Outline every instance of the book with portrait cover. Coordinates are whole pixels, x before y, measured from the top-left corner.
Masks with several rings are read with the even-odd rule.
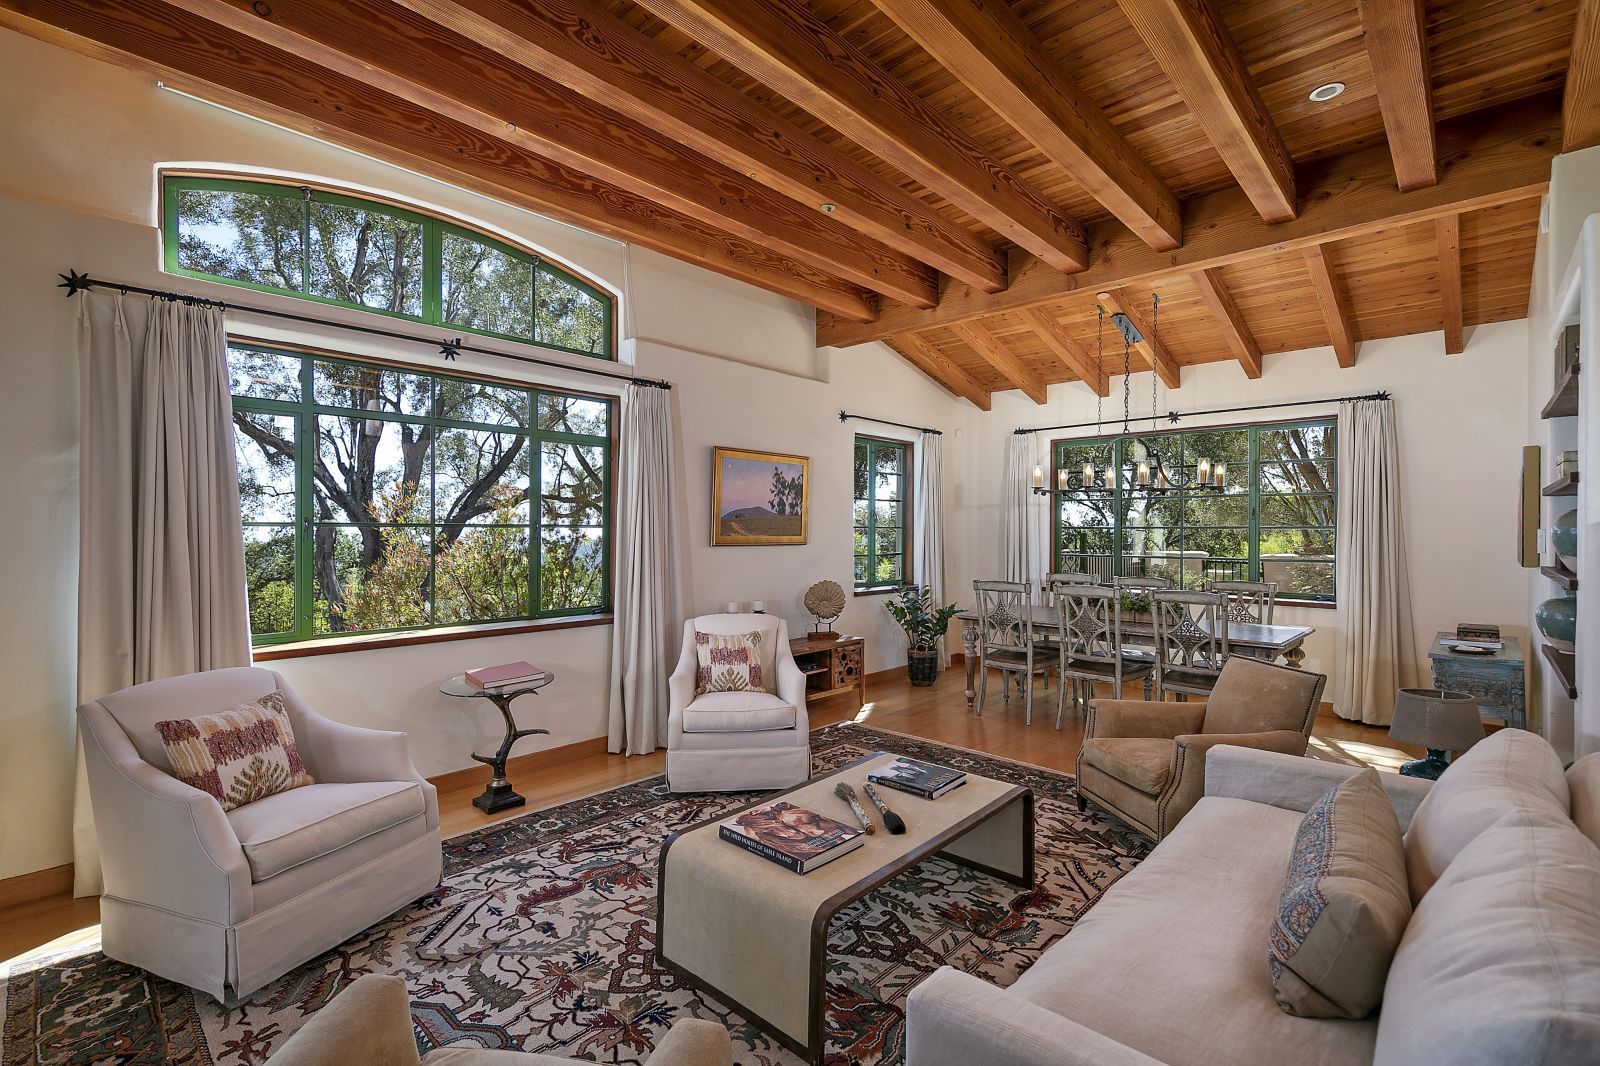
[[[901,757],[882,769],[870,772],[868,778],[870,782],[930,799],[935,799],[964,784],[966,776],[964,772],[909,758]]]
[[[785,801],[777,801],[744,811],[719,827],[719,835],[725,840],[797,873],[804,874],[860,847],[864,842],[863,830]]]

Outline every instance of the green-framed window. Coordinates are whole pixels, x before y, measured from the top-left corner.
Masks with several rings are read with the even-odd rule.
[[[860,591],[899,588],[907,583],[910,563],[910,446],[903,442],[858,435],[855,439],[854,462],[854,587]]]
[[[168,175],[163,178],[163,243],[167,272],[298,297],[606,359],[613,358],[614,299],[603,291],[524,250],[445,220],[378,202],[307,187],[223,178]]]
[[[1324,419],[1053,442],[1054,477],[1064,470],[1072,487],[1080,487],[1085,463],[1094,464],[1099,482],[1097,491],[1056,496],[1052,543],[1056,569],[1090,572],[1099,576],[1162,576],[1182,588],[1198,588],[1217,580],[1275,580],[1281,599],[1332,603],[1335,595],[1335,541],[1337,468],[1336,421]],[[1194,488],[1199,461],[1227,466],[1224,491],[1200,491]],[[1142,463],[1156,481],[1157,460],[1170,479],[1168,491],[1155,491],[1139,482]],[[1109,491],[1102,481],[1107,464],[1116,472]]]
[[[611,404],[607,399],[235,341],[228,347],[252,637],[257,645],[361,633],[387,632],[606,612],[610,603]]]

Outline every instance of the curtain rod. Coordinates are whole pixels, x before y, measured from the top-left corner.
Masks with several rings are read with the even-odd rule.
[[[65,294],[69,298],[92,288],[108,289],[200,306],[206,306],[322,326],[423,345],[436,344],[445,361],[454,361],[458,353],[465,351],[534,365],[627,382],[634,385],[670,390],[674,385],[669,381],[646,378],[499,351],[466,343],[458,336],[452,340],[433,341],[398,331],[347,323],[331,319],[234,303],[173,291],[161,290],[125,283],[105,281],[69,269],[69,273],[57,275],[62,279],[58,286],[67,290]]]
[[[1349,396],[1210,409],[1185,412],[1169,411],[1165,417],[1169,424],[1177,424],[1182,418],[1200,416],[1268,410],[1358,401],[1389,400],[1392,396],[1386,390],[1367,394]],[[1036,427],[1020,427],[1014,430],[1015,435],[1025,435],[1037,432],[1116,425],[1114,420],[1110,422],[1092,423],[1088,422]]]
[[[842,409],[839,413],[839,420],[843,422],[851,419],[868,422],[921,432],[938,436],[942,436],[942,431],[934,428],[917,426],[904,423],[850,413]]]

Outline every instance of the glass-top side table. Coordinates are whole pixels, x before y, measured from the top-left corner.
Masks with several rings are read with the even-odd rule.
[[[518,729],[511,711],[511,702],[521,695],[534,694],[554,681],[554,674],[547,670],[540,680],[499,688],[479,689],[466,681],[464,675],[458,674],[440,684],[441,693],[454,697],[487,699],[499,709],[504,721],[506,733],[496,754],[489,757],[472,752],[472,758],[489,766],[493,775],[484,792],[473,799],[472,803],[487,814],[523,805],[526,799],[512,789],[506,777],[506,762],[514,744],[523,737],[549,734],[550,730],[540,728]]]

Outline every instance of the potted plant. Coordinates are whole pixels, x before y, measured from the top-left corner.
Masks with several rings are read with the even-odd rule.
[[[956,604],[936,608],[933,604],[930,586],[908,586],[901,589],[896,597],[886,602],[886,608],[905,632],[908,640],[908,675],[912,684],[925,687],[933,685],[938,675],[938,641],[946,632],[949,624],[958,609]]]

